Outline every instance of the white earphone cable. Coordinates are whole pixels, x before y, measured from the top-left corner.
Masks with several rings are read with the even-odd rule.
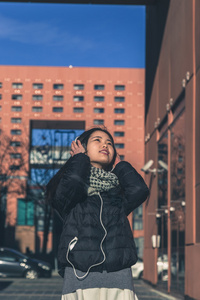
[[[73,238],[70,242],[68,246],[66,257],[67,261],[69,262],[73,269],[75,276],[80,280],[84,279],[89,273],[90,269],[93,267],[100,265],[105,262],[106,258],[106,256],[102,246],[105,239],[107,235],[107,231],[103,223],[102,219],[103,201],[103,200],[99,192],[98,194],[99,196],[101,201],[100,214],[100,221],[101,225],[105,232],[100,244],[100,248],[103,255],[103,260],[101,262],[91,265],[88,269],[86,273],[82,276],[78,276],[75,268],[71,261],[70,261],[68,257],[69,253],[74,247],[77,242],[78,242],[78,238],[76,237]]]

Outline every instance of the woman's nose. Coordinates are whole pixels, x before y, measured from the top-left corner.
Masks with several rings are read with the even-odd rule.
[[[105,142],[103,145],[104,148],[108,148],[108,146]]]

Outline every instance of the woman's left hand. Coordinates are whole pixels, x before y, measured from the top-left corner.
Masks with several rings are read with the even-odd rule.
[[[72,141],[70,153],[72,157],[77,154],[80,153],[84,153],[86,152],[84,148],[79,140],[76,141],[78,142]]]

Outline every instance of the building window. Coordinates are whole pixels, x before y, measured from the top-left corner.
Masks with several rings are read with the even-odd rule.
[[[54,112],[60,112],[58,113],[63,112],[63,107],[53,107],[52,110]]]
[[[84,101],[84,97],[82,96],[74,96],[73,98],[74,102],[80,102]]]
[[[94,85],[94,90],[104,90],[105,86],[101,84],[98,84]]]
[[[84,90],[84,84],[74,84],[74,90]]]
[[[62,90],[64,87],[64,85],[62,84],[53,84],[53,89],[56,90]]]
[[[139,207],[134,210],[133,222],[133,226],[134,230],[142,230],[143,228],[143,210],[142,206]]]
[[[104,113],[104,108],[94,108],[94,113]]]
[[[114,125],[124,125],[125,123],[125,121],[123,120],[114,120]]]
[[[54,95],[53,98],[54,101],[63,101],[64,97],[61,95]]]
[[[115,131],[114,134],[115,137],[123,137],[124,136],[124,132],[122,131]]]
[[[116,97],[118,96],[114,97],[114,101],[117,102],[125,102],[125,97]]]
[[[94,99],[95,102],[104,102],[104,97],[102,96],[95,96]]]
[[[21,130],[16,129],[12,129],[14,130],[11,130],[11,135],[21,135]]]
[[[20,158],[21,158],[21,153],[10,153],[10,158],[15,158],[13,159]]]
[[[125,89],[125,85],[115,85],[115,90],[120,91],[124,91]]]
[[[33,85],[33,89],[43,89],[43,84],[41,83],[33,83],[32,87]]]
[[[43,100],[43,95],[32,95],[32,100],[36,101],[40,101]]]
[[[100,119],[95,119],[93,122],[94,125],[104,125],[104,120]]]
[[[125,109],[123,108],[115,108],[114,111],[114,113],[124,113],[125,111]]]
[[[73,110],[74,113],[83,113],[84,112],[84,108],[80,107],[74,107]]]
[[[43,107],[32,107],[32,112],[42,112],[43,111]]]
[[[23,88],[23,84],[21,83],[12,83],[12,88],[17,89],[22,89]]]
[[[9,166],[9,169],[14,171],[15,170],[19,170],[20,169],[20,165],[13,165]]]
[[[11,118],[11,123],[21,123],[22,119],[20,118]]]
[[[0,94],[0,100],[2,100],[2,94]]]
[[[178,175],[183,174],[183,168],[177,168],[177,173]]]
[[[182,180],[181,179],[177,179],[176,183],[178,187],[179,185],[179,188],[182,184]]]
[[[124,160],[125,156],[123,155],[118,155],[120,156],[120,160]]]
[[[0,88],[2,88],[2,82],[0,82]]]
[[[13,94],[12,96],[12,100],[22,100],[22,98],[23,98],[21,94]]]
[[[11,111],[19,112],[22,111],[22,106],[12,106],[11,109]]]
[[[21,142],[19,141],[11,141],[10,144],[10,146],[15,147],[20,147],[21,146]]]
[[[183,162],[183,156],[180,156],[179,154],[178,158],[178,162]]]
[[[28,201],[27,199],[23,198],[18,198],[17,201],[17,225],[26,225],[33,226],[34,224],[34,202],[32,201]]]
[[[122,143],[116,143],[115,146],[116,149],[123,149],[124,148],[124,144]]]
[[[2,106],[0,106],[0,112],[2,110]]]

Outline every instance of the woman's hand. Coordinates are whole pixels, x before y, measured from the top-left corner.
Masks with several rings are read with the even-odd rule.
[[[84,153],[86,152],[84,148],[79,140],[76,141],[78,142],[72,141],[70,153],[72,157],[77,154],[80,153]]]

